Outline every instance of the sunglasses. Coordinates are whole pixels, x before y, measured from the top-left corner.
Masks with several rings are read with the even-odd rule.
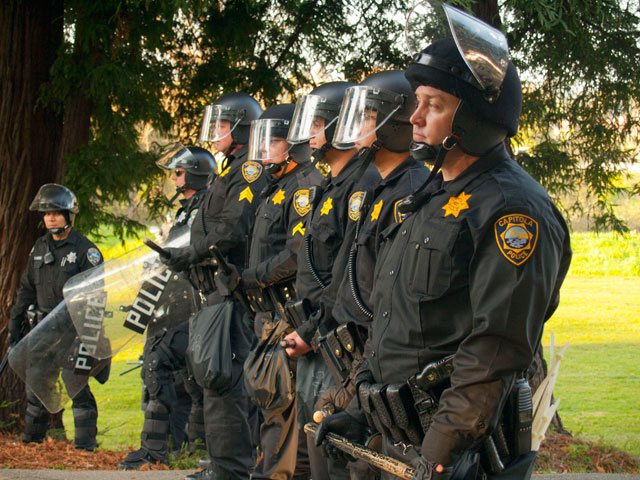
[[[178,177],[182,176],[185,172],[184,170],[174,170],[173,174],[177,177]]]

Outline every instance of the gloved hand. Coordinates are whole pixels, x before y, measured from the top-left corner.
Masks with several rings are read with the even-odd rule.
[[[24,325],[20,325],[18,321],[14,320],[10,320],[9,325],[9,345],[12,347],[16,345],[20,341],[24,335],[23,333],[25,329]]]
[[[227,274],[219,267],[216,272],[215,279],[216,286],[221,295],[226,296],[230,295],[242,285],[242,276],[237,267],[233,264],[228,264],[231,271]]]
[[[330,445],[326,437],[329,432],[334,433],[343,437],[352,442],[362,445],[365,443],[367,435],[367,426],[346,412],[347,411],[343,411],[324,418],[318,428],[315,439],[316,446],[322,446],[325,455],[331,458],[335,461],[356,461],[353,457]]]
[[[193,246],[186,246],[188,247],[174,248],[164,248],[170,254],[169,258],[160,257],[161,261],[171,269],[172,271],[179,272],[186,270],[192,265],[196,264],[199,258]]]
[[[428,461],[424,456],[418,454],[410,463],[416,470],[414,476],[415,480],[447,480],[451,478],[451,468],[446,468],[442,465]]]

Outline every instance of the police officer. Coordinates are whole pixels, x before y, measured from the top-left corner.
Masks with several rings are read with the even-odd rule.
[[[96,246],[72,227],[75,216],[78,212],[78,202],[72,191],[60,184],[45,184],[39,190],[30,206],[30,210],[42,212],[45,226],[48,232],[37,240],[30,253],[27,267],[22,277],[16,302],[11,310],[9,328],[11,345],[17,343],[28,329],[26,315],[29,305],[35,305],[36,316],[37,320],[41,319],[63,300],[62,288],[67,280],[78,273],[89,269],[103,262],[102,255]],[[92,451],[96,448],[97,422],[97,407],[95,399],[87,384],[73,399],[73,411],[75,427],[75,438],[74,443],[77,448]],[[25,417],[25,426],[22,442],[43,442],[49,423],[49,414],[31,389],[27,387],[27,407]],[[63,371],[63,378],[65,382],[73,372],[66,367]],[[106,368],[100,380],[104,383],[109,376]]]
[[[189,441],[204,440],[204,425],[202,399],[202,389],[186,374],[185,353],[188,343],[188,315],[182,316],[178,307],[177,312],[169,311],[170,320],[149,324],[143,358],[142,376],[145,387],[144,393],[145,397],[144,405],[145,417],[141,435],[141,448],[128,454],[118,467],[126,470],[137,469],[148,463],[165,463],[169,452],[168,435],[171,434],[173,450],[179,450],[185,438],[184,426],[189,416]],[[209,177],[214,172],[215,158],[206,149],[194,146],[178,146],[157,162],[160,167],[171,171],[178,191],[184,198],[169,232],[169,238],[190,227],[204,198]],[[171,295],[170,282],[162,296]]]
[[[371,345],[372,352],[358,377],[358,401],[368,421],[375,424],[384,436],[384,451],[417,467],[417,478],[480,478],[499,473],[501,478],[529,478],[536,455],[530,451],[530,391],[519,377],[530,366],[542,334],[543,325],[557,307],[559,290],[569,266],[571,255],[568,230],[563,219],[543,188],[510,158],[503,142],[517,132],[521,106],[521,87],[517,72],[507,56],[506,41],[501,33],[473,18],[447,6],[446,12],[456,38],[440,39],[415,56],[405,72],[417,95],[418,107],[412,117],[415,156],[434,163],[437,175],[406,203],[406,221],[384,232],[384,248],[377,263]],[[345,421],[357,421],[349,413],[361,419],[354,408],[324,420],[317,439],[321,441],[326,430],[349,434]],[[474,42],[466,42],[468,31],[473,32]]]
[[[189,269],[190,276],[206,299],[207,306],[223,302],[223,296],[217,291],[214,281],[214,268],[210,262],[210,246],[217,245],[227,262],[237,265],[245,265],[248,240],[253,226],[255,209],[259,203],[259,195],[266,183],[262,165],[247,158],[250,124],[260,116],[262,110],[256,100],[244,93],[230,93],[222,96],[205,109],[201,140],[213,142],[216,150],[225,156],[218,174],[208,188],[203,202],[191,225],[190,247],[168,249],[172,256],[167,262],[170,269],[177,271]],[[230,336],[233,353],[233,388],[224,394],[208,388],[203,388],[206,446],[212,465],[186,478],[203,480],[248,478],[253,462],[253,441],[248,420],[251,407],[244,387],[242,365],[251,347],[254,336],[242,320],[243,312],[240,306],[236,305]]]
[[[330,168],[330,174],[314,192],[311,199],[312,206],[299,253],[296,280],[296,292],[298,297],[307,299],[312,302],[313,310],[318,310],[320,305],[329,310],[334,303],[338,282],[333,283],[332,270],[337,254],[344,241],[346,228],[349,222],[349,198],[362,183],[365,187],[379,182],[380,176],[374,166],[364,167],[353,144],[351,149],[338,150],[331,145],[340,109],[346,89],[355,85],[348,82],[332,82],[320,86],[298,100],[288,140],[293,143],[309,141],[314,160],[321,158]],[[348,472],[342,464],[339,469],[328,463],[312,437],[308,439],[302,428],[313,419],[314,407],[319,395],[335,382],[320,353],[313,352],[311,345],[318,326],[318,316],[314,315],[284,338],[290,346],[285,350],[291,357],[298,357],[296,386],[300,435],[307,441],[311,472],[313,479],[348,478]]]

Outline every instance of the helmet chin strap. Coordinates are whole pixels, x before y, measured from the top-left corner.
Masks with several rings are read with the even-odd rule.
[[[72,224],[68,223],[63,227],[62,227],[47,229],[49,233],[53,234],[54,235],[58,235],[62,234],[72,226],[70,225]]]
[[[184,193],[185,188],[186,187],[182,186],[176,188],[176,192],[167,202],[167,206],[169,207],[173,206],[173,204],[178,197],[182,194]]]
[[[323,160],[326,155],[326,154],[332,147],[331,143],[330,142],[326,142],[321,148],[317,149],[314,150],[311,156],[311,162],[314,167],[317,163],[318,163]]]
[[[282,170],[287,168],[290,163],[294,160],[292,156],[288,155],[285,161],[278,163],[270,163],[266,164],[263,168],[264,168],[265,172],[271,175],[276,175]]]
[[[382,146],[381,142],[379,140],[375,140],[371,146],[361,148],[358,152],[358,158],[361,163],[355,177],[356,181],[360,179],[367,169],[371,163],[375,160],[375,156]]]

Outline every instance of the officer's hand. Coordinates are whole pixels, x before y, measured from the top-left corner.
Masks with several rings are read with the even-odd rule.
[[[326,437],[330,432],[341,436],[352,442],[360,444],[364,444],[366,437],[366,426],[350,415],[347,412],[343,411],[324,418],[318,428],[315,438],[316,446],[322,446],[325,455],[335,460],[355,461],[353,457],[330,445]]]
[[[242,285],[242,276],[237,267],[233,264],[228,264],[230,271],[228,274],[224,273],[219,266],[216,272],[215,279],[217,288],[222,295],[226,296],[231,294]]]
[[[285,349],[286,354],[290,357],[296,358],[306,354],[312,350],[311,346],[309,346],[300,336],[295,330],[289,334],[282,339],[287,342],[288,346]]]
[[[198,261],[198,256],[193,246],[186,246],[188,247],[176,248],[164,248],[170,254],[169,258],[160,257],[161,261],[171,269],[176,272],[180,272],[188,269],[192,265],[196,264]]]
[[[427,460],[424,456],[419,454],[409,463],[416,469],[414,476],[415,480],[447,480],[451,478],[451,468],[446,468],[440,464],[436,464]]]

